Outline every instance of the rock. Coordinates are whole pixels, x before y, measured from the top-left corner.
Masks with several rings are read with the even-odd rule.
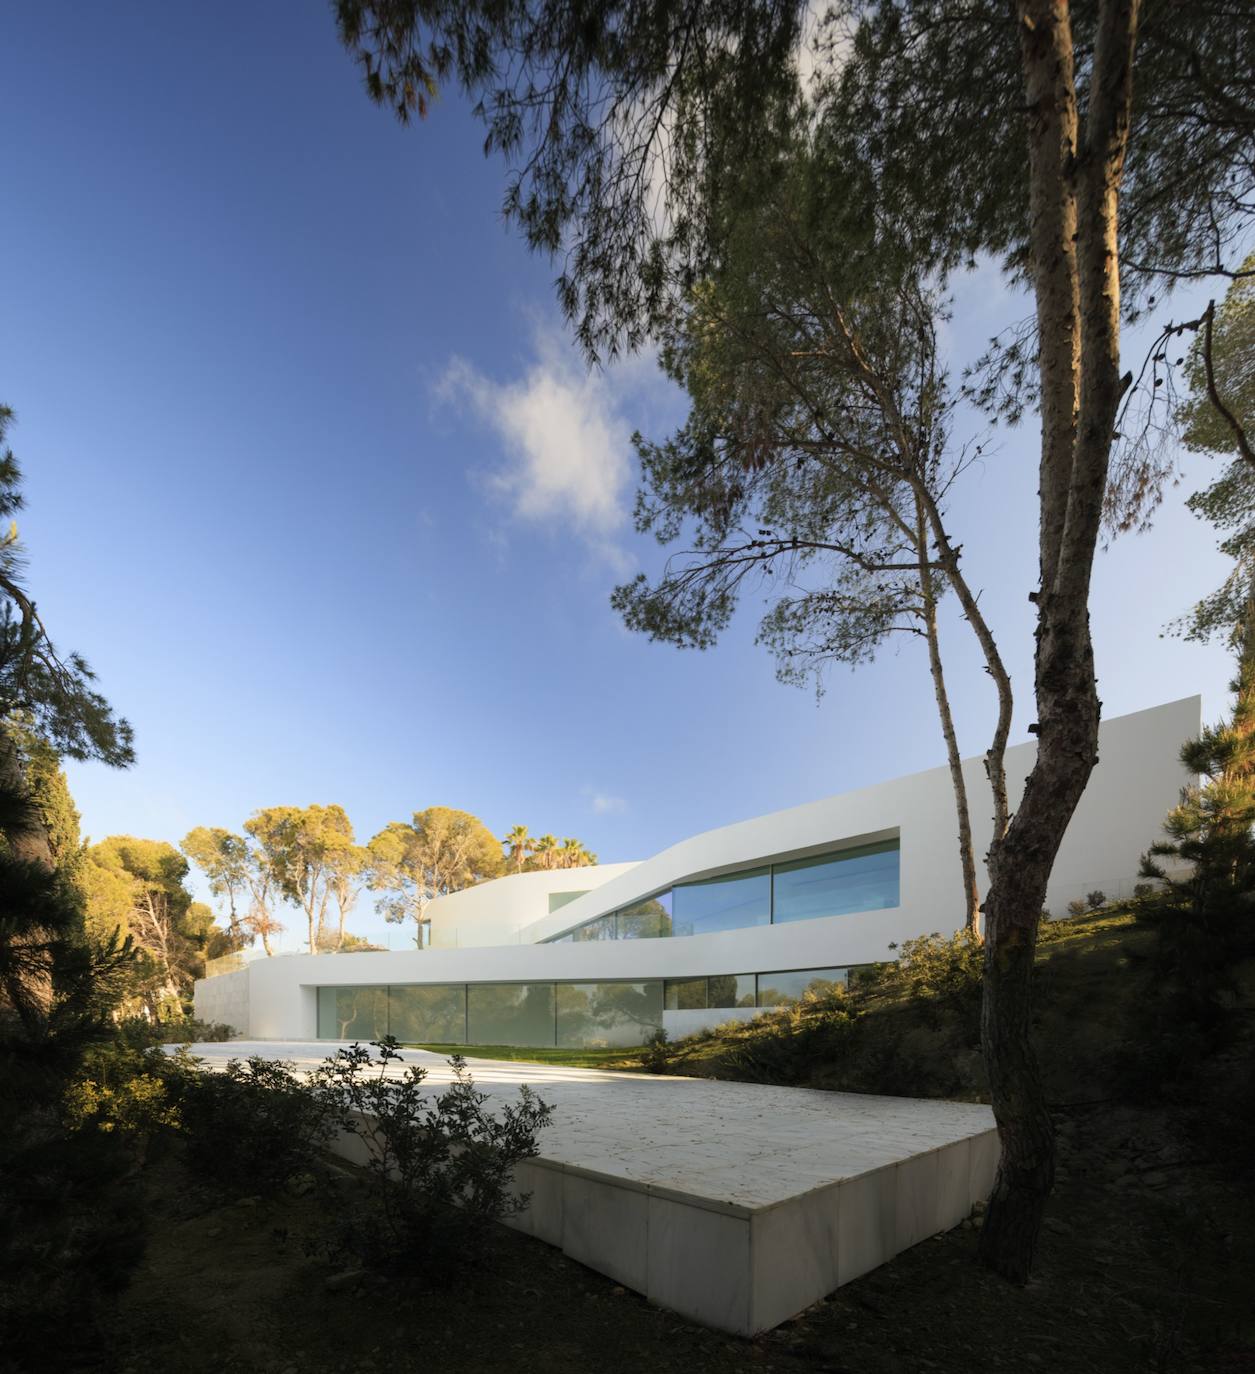
[[[1055,1217],[1047,1217],[1044,1222],[1045,1228],[1055,1234],[1062,1235],[1068,1235],[1073,1234],[1073,1227],[1060,1219]]]
[[[987,1212],[987,1201],[983,1200],[977,1200],[973,1205],[971,1214],[975,1217],[981,1217]]]
[[[215,1238],[221,1235],[223,1228],[217,1226],[208,1228],[206,1234],[208,1238]]]
[[[1168,1176],[1162,1172],[1156,1171],[1151,1171],[1146,1173],[1142,1177],[1142,1181],[1146,1186],[1155,1187],[1159,1187],[1163,1186],[1169,1182]]]
[[[363,1271],[359,1268],[327,1277],[324,1281],[324,1287],[326,1291],[334,1293],[346,1291],[356,1287],[363,1277]]]
[[[611,1290],[612,1295],[617,1296],[622,1296],[626,1294],[627,1290],[622,1286],[615,1285]]]

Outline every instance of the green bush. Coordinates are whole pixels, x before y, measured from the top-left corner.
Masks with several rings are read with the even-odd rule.
[[[123,1043],[138,1050],[167,1044],[220,1043],[229,1041],[236,1032],[231,1026],[221,1023],[207,1022],[188,1017],[152,1021],[143,1017],[133,1016],[122,1019],[118,1024],[118,1035]]]
[[[26,1113],[22,1119],[0,1123],[0,1372],[98,1368],[103,1316],[143,1255],[146,1234],[131,1143],[117,1133],[68,1131],[51,1113]]]
[[[205,1071],[185,1050],[167,1059],[166,1074],[190,1161],[197,1173],[231,1191],[258,1194],[275,1188],[295,1174],[309,1167],[332,1134],[333,1126],[325,1098],[287,1064],[252,1055],[244,1062],[232,1059],[222,1072]]]
[[[69,1083],[62,1098],[61,1113],[64,1126],[73,1133],[90,1132],[116,1135],[130,1147],[138,1165],[144,1162],[153,1141],[167,1137],[179,1127],[180,1119],[168,1082],[168,1058],[158,1049],[135,1049],[121,1038],[87,1052],[80,1072]]]
[[[922,1015],[935,1025],[946,1014],[957,1016],[968,1034],[978,1035],[984,955],[983,945],[973,934],[964,929],[947,938],[935,933],[903,942],[896,962],[882,967],[878,985],[882,990],[903,992],[915,1000]]]
[[[476,1089],[461,1055],[450,1057],[455,1081],[434,1096],[423,1091],[426,1069],[413,1065],[392,1077],[389,1066],[403,1061],[392,1036],[372,1043],[379,1056],[360,1044],[341,1050],[313,1075],[314,1091],[340,1128],[363,1143],[368,1206],[341,1217],[340,1242],[365,1264],[391,1273],[422,1274],[426,1279],[448,1281],[460,1267],[483,1258],[493,1224],[525,1208],[528,1198],[511,1190],[515,1165],[537,1154],[536,1136],[551,1118],[551,1109],[524,1084],[515,1103],[506,1104],[498,1117],[486,1110],[487,1096]]]
[[[666,1028],[658,1027],[646,1039],[644,1050],[640,1059],[641,1066],[647,1071],[656,1074],[665,1074],[674,1057],[674,1048],[670,1043]]]

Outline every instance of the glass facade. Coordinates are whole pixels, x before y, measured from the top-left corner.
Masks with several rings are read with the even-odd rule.
[[[706,1009],[708,1005],[708,996],[707,979],[703,977],[683,980],[667,980],[665,984],[664,1003],[666,1010],[681,1010]]]
[[[527,1046],[545,1046],[555,1044],[555,985],[551,983],[469,985],[467,991],[467,1043]]]
[[[388,1032],[400,1041],[448,1044],[467,1043],[467,990],[464,984],[449,985],[395,986],[388,988]]]
[[[786,971],[758,974],[757,1003],[758,1007],[772,1007],[799,1001],[806,996],[823,996],[848,985],[849,971],[846,967],[817,970]]]
[[[896,839],[848,848],[812,858],[765,866],[696,882],[684,883],[552,937],[549,943],[694,935],[890,908],[900,904],[900,842]]]
[[[581,925],[572,932],[573,939],[577,942],[612,940],[616,938],[616,916],[612,913]]]
[[[686,936],[770,924],[772,908],[772,880],[770,868],[735,874],[704,881],[677,885],[674,889],[674,934]]]
[[[723,975],[663,981],[659,979],[499,984],[447,984],[317,988],[317,1034],[319,1039],[371,1041],[390,1034],[402,1043],[585,1047],[636,1047],[663,1025],[663,1011],[779,1006],[809,994],[817,996],[849,983],[849,968]]]
[[[662,1023],[663,987],[660,980],[639,982],[557,983],[556,1043],[560,1046],[625,1047],[641,1045]]]
[[[671,905],[672,893],[666,892],[616,912],[616,939],[658,938],[670,936],[673,932]]]
[[[554,985],[549,982],[473,982],[466,990],[466,1044],[554,1044]]]
[[[773,921],[779,923],[893,907],[899,905],[899,849],[896,841],[863,847],[841,854],[777,865],[773,869]]]
[[[756,976],[752,974],[733,974],[665,981],[664,1004],[666,1010],[690,1010],[723,1009],[756,1006]]]
[[[756,976],[751,974],[712,975],[708,980],[708,1008],[725,1008],[754,1007],[756,1003]]]
[[[388,1033],[388,990],[384,987],[351,987],[329,988],[318,988],[318,1038],[370,1041]]]

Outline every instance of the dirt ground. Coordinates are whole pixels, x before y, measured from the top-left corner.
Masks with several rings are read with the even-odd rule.
[[[112,1320],[110,1367],[139,1374],[155,1368],[192,1374],[370,1374],[396,1371],[505,1372],[702,1374],[706,1371],[812,1371],[817,1374],[995,1370],[1221,1372],[1255,1369],[1255,1324],[1251,1280],[1255,1270],[1255,1199],[1185,1155],[1171,1137],[1165,1114],[1098,1105],[1060,1114],[1061,1175],[1053,1217],[1046,1224],[1037,1276],[1027,1289],[1014,1289],[984,1272],[975,1262],[976,1233],[965,1226],[912,1249],[768,1335],[747,1342],[695,1326],[565,1258],[557,1250],[503,1228],[490,1264],[437,1289],[375,1279],[338,1289],[327,1281],[346,1266],[308,1253],[328,1212],[351,1205],[357,1181],[331,1170],[311,1193],[220,1205],[188,1178],[174,1155],[149,1168],[151,1231],[147,1256]]]

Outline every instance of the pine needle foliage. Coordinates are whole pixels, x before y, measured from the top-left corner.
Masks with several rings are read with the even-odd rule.
[[[1203,780],[1184,789],[1181,800],[1165,820],[1165,837],[1153,845],[1143,861],[1143,874],[1161,883],[1161,894],[1147,903],[1146,909],[1161,925],[1161,964],[1176,976],[1183,1013],[1203,1025],[1214,1026],[1222,1019],[1222,995],[1231,988],[1231,970],[1237,959],[1250,950],[1255,922],[1255,799],[1255,601],[1249,601],[1241,637],[1233,714],[1227,722],[1208,727],[1182,748],[1181,757],[1187,769]]]

